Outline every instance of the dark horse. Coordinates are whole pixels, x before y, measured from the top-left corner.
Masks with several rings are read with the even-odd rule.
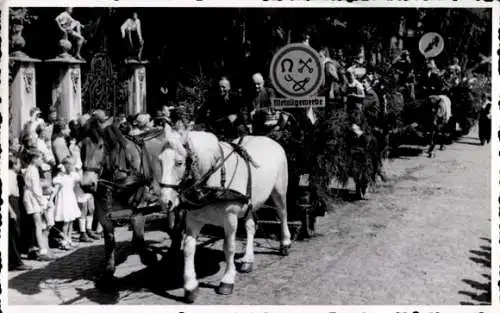
[[[155,202],[159,189],[157,174],[161,173],[158,156],[165,139],[163,130],[153,130],[141,135],[132,137],[123,135],[114,124],[110,123],[104,125],[94,119],[90,119],[82,128],[81,137],[81,152],[83,167],[83,175],[81,184],[83,189],[94,194],[97,217],[103,228],[104,233],[106,266],[98,285],[104,288],[114,287],[115,257],[115,244],[114,225],[111,214],[113,207],[118,207],[132,210],[131,222],[133,230],[133,236],[132,241],[134,250],[139,254],[141,261],[144,265],[151,265],[156,262],[156,254],[149,250],[145,243],[144,236],[145,216],[156,206],[146,205]],[[180,250],[181,232],[177,226],[175,213],[159,204],[155,207],[168,213],[168,232],[172,240],[172,247],[171,251]]]

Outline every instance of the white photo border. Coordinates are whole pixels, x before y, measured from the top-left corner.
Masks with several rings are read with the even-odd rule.
[[[7,206],[2,204],[0,243],[2,259],[0,309],[5,312],[66,312],[71,309],[72,313],[94,311],[99,312],[128,312],[147,311],[151,313],[184,312],[188,313],[201,312],[234,313],[281,312],[286,313],[306,311],[311,312],[363,313],[394,312],[421,313],[425,312],[454,313],[468,312],[473,313],[500,312],[500,293],[499,289],[500,275],[500,227],[499,209],[500,193],[500,164],[499,160],[500,144],[500,97],[499,62],[500,42],[499,38],[500,20],[500,1],[484,1],[462,0],[458,1],[444,0],[425,1],[421,0],[408,1],[382,0],[357,1],[321,0],[235,0],[231,1],[217,0],[83,0],[76,1],[50,0],[43,1],[28,0],[0,0],[2,12],[1,21],[1,55],[0,64],[1,98],[0,113],[3,118],[0,129],[1,151],[0,158],[1,166],[0,170],[2,191],[8,186],[6,171],[8,164],[8,103],[9,99],[8,76],[8,7],[181,7],[276,7],[298,8],[305,7],[328,8],[339,7],[344,8],[385,7],[470,8],[492,8],[492,102],[496,105],[492,106],[491,177],[491,202],[492,280],[492,304],[488,306],[422,306],[416,305],[392,306],[236,306],[191,305],[149,306],[74,306],[69,309],[62,306],[47,305],[39,306],[8,306],[8,294],[7,252],[8,238],[7,225],[8,221]],[[3,204],[7,203],[7,192],[2,192]]]

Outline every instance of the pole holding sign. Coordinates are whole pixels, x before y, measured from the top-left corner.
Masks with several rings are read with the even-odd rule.
[[[439,55],[443,51],[444,47],[444,41],[443,37],[439,34],[435,32],[430,32],[423,35],[419,42],[419,50],[425,58],[433,58]]]
[[[316,97],[318,91],[323,84],[324,74],[322,61],[320,56],[315,50],[308,46],[303,44],[290,44],[280,49],[274,56],[271,63],[270,72],[270,78],[273,85],[278,92],[286,98],[272,99],[273,106],[282,108],[321,107],[325,107],[325,101],[324,97]]]

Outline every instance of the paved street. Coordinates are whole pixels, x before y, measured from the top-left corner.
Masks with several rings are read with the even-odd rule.
[[[332,305],[405,304],[449,305],[486,303],[489,286],[490,264],[490,146],[478,146],[477,136],[473,134],[455,143],[432,159],[427,158],[425,153],[415,156],[403,156],[388,162],[385,170],[391,179],[370,192],[366,201],[333,204],[334,210],[325,217],[319,219],[318,230],[322,235],[309,241],[294,243],[290,256],[283,258],[274,253],[279,244],[272,240],[258,239],[255,270],[252,274],[238,275],[234,294],[227,297],[216,295],[213,289],[222,275],[223,254],[221,250],[221,241],[208,241],[197,253],[198,276],[203,283],[197,304],[328,304]],[[166,266],[146,269],[135,255],[127,255],[131,233],[127,228],[119,228],[117,233],[120,258],[116,276],[120,278],[121,290],[115,294],[106,294],[95,289],[92,279],[99,273],[104,250],[102,240],[91,245],[81,245],[79,249],[63,255],[57,260],[45,265],[30,263],[38,268],[29,272],[9,274],[9,303],[14,304],[180,304],[179,298],[182,294],[181,266]],[[160,242],[167,236],[159,231],[147,232],[147,240]]]

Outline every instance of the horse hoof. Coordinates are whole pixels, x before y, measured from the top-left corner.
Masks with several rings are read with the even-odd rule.
[[[234,285],[235,284],[229,284],[221,282],[219,286],[215,289],[216,293],[220,295],[230,295],[233,293]]]
[[[281,245],[280,250],[280,254],[283,256],[287,256],[289,255],[289,251],[291,247],[291,244],[287,244],[289,245]]]
[[[185,292],[184,299],[187,304],[191,304],[194,303],[198,295],[199,291],[199,288],[198,285],[195,289],[191,290],[189,290],[185,289]]]
[[[241,273],[249,273],[253,271],[253,262],[241,262],[238,268],[238,271]]]

